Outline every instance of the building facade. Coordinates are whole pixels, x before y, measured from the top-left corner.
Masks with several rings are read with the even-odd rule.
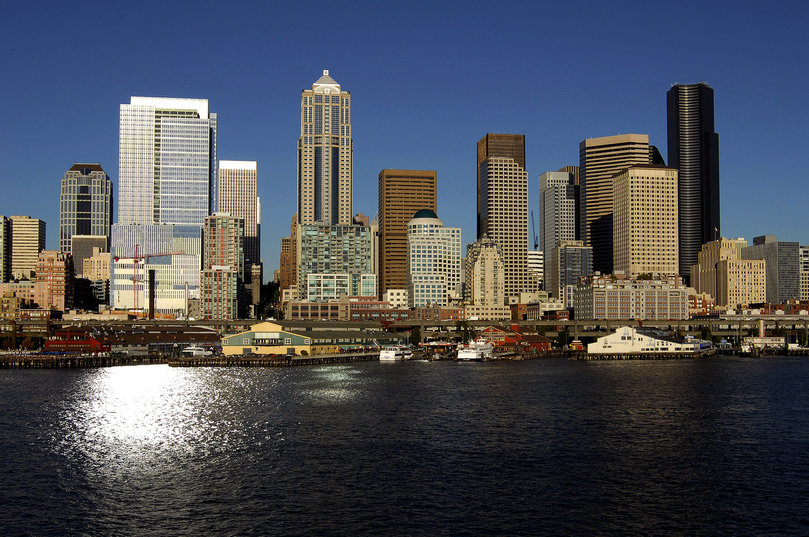
[[[697,260],[701,245],[717,239],[721,233],[720,212],[718,135],[714,129],[714,90],[707,84],[703,82],[697,84],[673,85],[667,93],[668,150],[669,166],[679,171],[678,197],[679,201],[679,266],[684,275]]]
[[[652,280],[648,279],[629,280],[623,275],[602,275],[597,273],[589,277],[583,278],[575,293],[574,308],[576,319],[587,320],[681,320],[689,319],[689,309],[688,290],[683,284],[679,275]]]
[[[584,245],[582,241],[561,241],[552,249],[546,267],[548,278],[545,288],[549,295],[562,301],[566,308],[572,308],[574,304],[574,293],[582,276],[588,276],[592,274],[592,247]]]
[[[109,236],[97,235],[73,235],[70,240],[70,252],[72,256],[77,278],[84,278],[83,273],[84,261],[96,254],[96,251],[105,252],[109,252]],[[106,278],[109,279],[109,273]],[[107,254],[108,259],[110,254]]]
[[[111,291],[113,307],[120,309],[143,308],[142,289],[133,278],[136,271],[145,264],[133,257],[172,253],[149,259],[148,264],[155,272],[155,309],[162,313],[187,312],[188,300],[199,298],[201,257],[201,231],[204,220],[217,205],[216,173],[217,115],[209,112],[208,101],[203,99],[132,97],[129,104],[122,104],[120,113],[118,219],[112,230],[111,250],[113,257]]]
[[[537,290],[538,281],[529,274],[527,257],[528,247],[528,175],[526,169],[524,135],[494,134],[489,133],[477,143],[477,238],[489,237],[499,246],[505,270],[504,282],[506,296],[513,296],[521,292]]]
[[[105,248],[109,250],[109,241],[113,216],[113,185],[109,177],[98,163],[76,163],[66,172],[61,184],[59,219],[59,250],[73,254],[71,237],[76,235],[87,236],[102,236],[106,238]]]
[[[407,225],[407,260],[406,264],[408,304],[410,308],[435,305],[442,306],[448,305],[450,300],[459,298],[461,294],[461,228],[447,228],[431,209],[421,209],[415,213]]]
[[[351,289],[347,294],[351,296],[360,296],[364,284],[367,289],[369,280],[374,282],[374,288],[369,296],[376,296],[376,278],[372,271],[371,238],[370,228],[365,226],[317,224],[303,224],[296,227],[297,256],[296,263],[298,271],[297,279],[298,295],[299,300],[327,301],[330,297],[318,296],[316,291],[323,288],[324,279],[313,275],[346,275]],[[311,283],[313,292],[308,288]]]
[[[554,172],[548,171],[539,176],[539,191],[540,195],[539,208],[540,218],[539,241],[540,249],[548,255],[558,242],[576,240],[576,222],[577,188],[575,182],[575,175],[572,171],[566,172],[562,171]],[[547,282],[547,273],[543,279]]]
[[[5,216],[0,216],[0,283],[7,282],[11,277],[11,220]]]
[[[381,297],[390,289],[405,289],[407,284],[407,225],[415,213],[422,209],[437,210],[437,172],[427,170],[410,170],[382,169],[378,177],[378,215],[379,238],[378,263],[379,291]]]
[[[219,195],[217,212],[226,213],[234,217],[244,219],[244,265],[256,264],[261,261],[260,246],[261,207],[260,199],[257,195],[257,161],[248,161],[220,160],[218,168],[218,191]]]
[[[43,309],[52,309],[62,311],[66,311],[73,307],[73,267],[71,254],[53,250],[45,250],[39,253],[36,269],[36,281],[34,285],[34,301]]]
[[[613,175],[633,165],[648,165],[652,159],[648,136],[644,134],[626,134],[582,140],[579,150],[580,158],[580,233],[585,245],[593,247],[593,256],[594,270],[604,273],[612,273],[613,253],[613,227],[612,223],[613,203]]]
[[[205,218],[203,229],[203,263],[201,277],[201,308],[203,320],[213,319],[222,320],[238,318],[238,296],[240,285],[243,281],[245,272],[244,251],[244,219],[227,213],[216,213]]]
[[[742,250],[748,246],[747,241],[742,238],[733,239],[723,238],[703,244],[696,264],[690,267],[690,285],[699,293],[706,293],[714,298],[715,306],[735,308],[765,301],[765,262],[761,260],[749,260],[740,258]]]
[[[613,267],[615,271],[621,271],[631,278],[644,274],[655,275],[675,275],[679,273],[677,209],[678,205],[677,190],[677,170],[665,167],[648,165],[631,167],[614,175],[613,242]]]
[[[312,86],[312,90],[303,90],[301,94],[301,127],[298,142],[298,221],[302,224],[322,223],[336,225],[351,225],[352,206],[353,144],[351,130],[351,102],[350,93],[341,89],[340,85],[324,70],[322,75]]]
[[[18,279],[30,279],[33,275],[39,259],[39,253],[45,249],[46,239],[46,223],[42,220],[20,215],[9,216],[10,222],[10,242],[11,278]]]
[[[464,301],[466,305],[466,319],[480,319],[489,320],[510,318],[510,309],[506,302],[505,285],[505,269],[499,247],[495,241],[487,237],[483,237],[474,243],[467,245],[467,254],[464,260]]]
[[[799,242],[778,241],[774,235],[754,237],[752,246],[747,246],[741,250],[741,259],[763,259],[766,263],[766,302],[773,304],[779,304],[792,299],[798,299],[800,294],[800,265]]]

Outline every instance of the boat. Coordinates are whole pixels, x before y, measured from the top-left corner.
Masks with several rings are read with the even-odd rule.
[[[413,354],[409,347],[403,346],[392,346],[388,347],[385,347],[380,350],[379,361],[396,361],[410,359]]]
[[[203,357],[210,356],[214,353],[200,346],[192,345],[191,346],[185,347],[182,351],[182,355],[186,357]]]
[[[482,338],[478,338],[465,345],[459,345],[457,356],[457,360],[462,361],[476,361],[491,360],[493,357],[493,344]]]

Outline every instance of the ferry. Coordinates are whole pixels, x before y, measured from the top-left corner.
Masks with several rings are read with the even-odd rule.
[[[392,346],[390,347],[385,347],[380,350],[379,361],[393,361],[406,360],[411,358],[413,353],[407,346]]]
[[[478,337],[478,339],[471,341],[466,345],[458,345],[457,361],[476,361],[491,360],[493,357],[493,345],[484,339]]]

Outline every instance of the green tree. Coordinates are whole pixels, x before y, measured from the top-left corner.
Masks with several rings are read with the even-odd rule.
[[[414,326],[411,331],[409,341],[411,345],[418,345],[421,341],[421,332],[420,327]]]

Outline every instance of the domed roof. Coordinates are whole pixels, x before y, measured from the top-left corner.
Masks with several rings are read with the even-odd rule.
[[[419,218],[425,218],[438,219],[438,218],[435,212],[429,209],[421,209],[414,214],[412,218],[414,219]]]

